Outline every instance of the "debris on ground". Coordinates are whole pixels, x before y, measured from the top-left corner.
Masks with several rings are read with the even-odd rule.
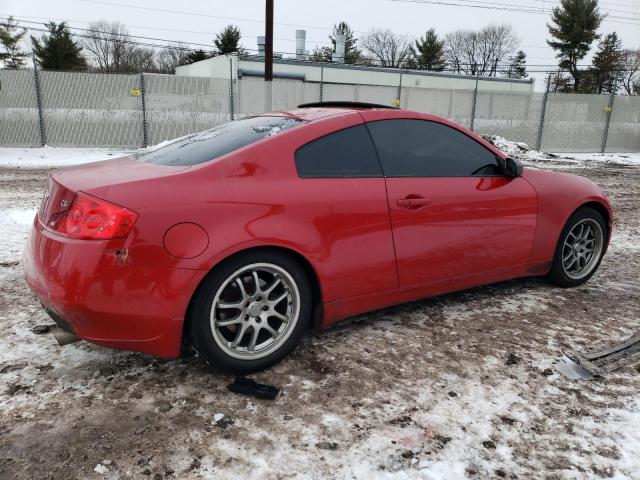
[[[506,365],[515,365],[519,363],[520,359],[520,357],[519,357],[513,353],[509,353],[506,360]]]
[[[339,444],[335,442],[321,441],[323,442],[320,442],[316,443],[316,448],[324,450],[335,450],[339,449]]]
[[[44,334],[49,333],[52,329],[57,328],[57,325],[53,324],[44,324],[40,325],[37,325],[31,329],[34,334]]]
[[[279,389],[274,386],[265,384],[261,384],[251,379],[242,377],[237,377],[233,383],[229,384],[227,388],[234,393],[253,396],[263,399],[274,400],[279,393]]]
[[[590,380],[597,376],[603,376],[606,374],[630,365],[640,363],[640,334],[636,334],[630,338],[611,347],[606,349],[583,353],[578,353],[564,354],[557,365],[558,370],[570,379],[579,379]]]

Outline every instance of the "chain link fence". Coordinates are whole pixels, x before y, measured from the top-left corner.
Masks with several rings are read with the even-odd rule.
[[[8,70],[0,71],[0,145],[15,146],[41,146],[41,140],[38,101],[36,96],[35,79],[33,72],[25,70],[12,71]]]
[[[141,106],[141,96],[130,93],[140,91],[140,75],[121,75],[42,71],[38,73],[42,103],[42,114],[44,122],[45,143],[52,146],[71,147],[91,147],[95,146],[114,147],[128,147],[140,144],[143,137],[143,118]]]
[[[144,74],[143,79],[144,87],[145,123],[147,144],[154,145],[163,141],[210,128],[231,120],[233,110],[230,80],[221,79],[152,74]]]
[[[150,145],[215,126],[233,119],[273,110],[291,109],[302,103],[337,100],[368,102],[390,105],[399,103],[402,108],[439,115],[482,134],[497,135],[547,151],[564,152],[640,152],[640,97],[532,92],[520,93],[485,90],[480,77],[474,89],[440,89],[403,86],[400,73],[397,86],[370,85],[304,81],[299,79],[277,78],[270,84],[259,77],[245,76],[226,79],[153,74],[130,75],[22,70],[0,70],[0,146],[133,147]]]

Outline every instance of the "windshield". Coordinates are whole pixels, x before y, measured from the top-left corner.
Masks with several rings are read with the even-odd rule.
[[[234,121],[200,132],[188,135],[138,152],[137,159],[143,162],[159,165],[178,166],[189,166],[207,162],[262,139],[270,137],[305,122],[290,117],[268,116],[257,116]]]

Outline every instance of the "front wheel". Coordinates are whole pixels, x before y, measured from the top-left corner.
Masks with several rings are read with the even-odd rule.
[[[569,218],[562,232],[557,245],[551,270],[548,277],[555,284],[565,287],[573,287],[585,283],[596,271],[604,254],[607,231],[607,226],[601,214],[593,209],[586,207],[578,210]]]
[[[202,284],[195,296],[189,321],[190,337],[195,347],[211,366],[232,373],[247,373],[267,368],[278,361],[295,348],[309,324],[312,307],[310,286],[305,271],[293,257],[277,251],[256,251],[234,257],[215,268]]]

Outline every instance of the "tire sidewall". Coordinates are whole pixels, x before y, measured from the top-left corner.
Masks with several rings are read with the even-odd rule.
[[[191,341],[200,355],[204,358],[211,367],[225,372],[241,374],[265,369],[279,361],[294,349],[309,326],[312,312],[312,293],[309,281],[303,267],[292,256],[276,251],[266,250],[239,254],[224,261],[213,269],[202,282],[194,296],[188,317],[188,333]],[[247,360],[231,357],[222,350],[215,341],[210,325],[210,312],[217,291],[227,278],[239,269],[253,263],[272,263],[284,269],[290,274],[297,286],[300,296],[300,309],[297,323],[288,338],[278,349],[266,356],[255,360]]]
[[[596,273],[605,254],[608,238],[608,227],[604,219],[601,214],[592,208],[584,207],[573,213],[566,223],[562,231],[557,243],[552,266],[549,277],[556,284],[563,287],[572,287],[580,285],[586,282]],[[567,236],[573,227],[579,222],[586,219],[593,219],[600,225],[603,235],[603,245],[598,260],[589,274],[579,279],[575,279],[568,276],[565,271],[562,264],[562,256],[563,246]]]

